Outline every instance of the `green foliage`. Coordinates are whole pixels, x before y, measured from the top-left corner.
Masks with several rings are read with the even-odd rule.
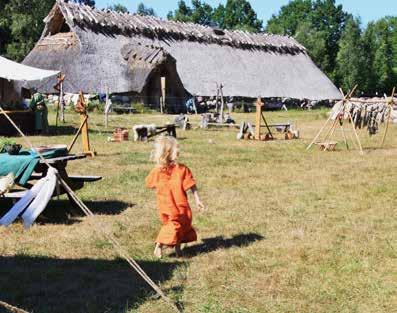
[[[82,4],[87,5],[93,7],[95,6],[95,0],[74,0],[72,1],[80,4]]]
[[[346,20],[351,16],[344,11],[342,5],[336,5],[334,0],[295,0],[282,7],[278,15],[273,15],[268,22],[266,29],[267,32],[297,37],[297,38],[308,50],[310,54],[321,69],[333,79],[335,74],[336,57],[338,50],[338,43],[345,26]],[[310,35],[304,34],[309,31]]]
[[[8,138],[0,138],[0,152],[1,154],[4,150],[5,146],[10,145],[15,145],[17,144],[16,141]]]
[[[349,90],[353,85],[358,84],[360,90],[373,96],[376,92],[380,94],[389,93],[396,79],[397,57],[397,17],[387,17],[372,23],[363,31],[358,20],[353,18],[351,14],[344,11],[342,5],[336,5],[335,0],[294,0],[282,7],[277,15],[273,15],[266,27],[266,32],[293,36],[304,46],[316,64],[338,85]]]
[[[127,7],[119,3],[117,4],[116,4],[108,6],[108,9],[112,10],[116,12],[123,13],[128,13],[128,11]]]
[[[336,76],[341,85],[344,90],[348,90],[357,84],[359,88],[358,91],[366,91],[362,89],[365,85],[365,78],[363,74],[369,72],[366,69],[366,60],[363,41],[362,43],[360,23],[357,19],[351,18],[347,23],[344,31],[339,42],[339,51],[337,57]]]
[[[253,9],[249,2],[245,0],[228,0],[224,8],[223,19],[220,21],[220,27],[226,29],[237,29],[249,31],[254,32],[259,32],[262,30],[263,24],[262,20],[259,20],[256,13]],[[218,14],[222,11],[223,6],[219,6],[217,10],[219,11]]]
[[[317,30],[311,21],[306,21],[299,24],[296,32],[295,37],[307,50],[312,59],[316,61],[317,65],[321,68],[328,68],[330,63],[330,58],[329,54],[323,52],[327,50],[327,35],[325,31]]]
[[[5,42],[0,44],[0,49],[1,53],[5,53],[7,57],[20,62],[34,46],[41,34],[44,26],[43,20],[54,4],[56,0],[10,0],[8,1],[2,1],[0,7],[4,7],[0,14],[0,32],[5,34]]]
[[[156,16],[156,14],[153,8],[148,7],[143,4],[144,3],[139,3],[137,9],[137,14],[145,16]]]
[[[182,0],[178,2],[178,8],[173,12],[169,12],[167,19],[184,22],[191,22],[206,25],[217,25],[221,28],[234,30],[235,29],[257,32],[261,31],[263,22],[259,20],[256,13],[248,1],[244,0],[228,0],[225,6],[221,4],[215,8],[204,2],[199,0],[192,0],[192,7],[188,6],[185,1]]]

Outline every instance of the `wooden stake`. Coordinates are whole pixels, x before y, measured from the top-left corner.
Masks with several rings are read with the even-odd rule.
[[[80,134],[82,135],[83,151],[84,154],[88,156],[94,157],[97,153],[93,150],[91,150],[89,138],[88,116],[87,111],[87,106],[85,102],[84,96],[82,92],[80,92],[79,98],[77,103],[75,109],[80,115],[81,124],[79,130],[76,134],[74,140],[73,138],[72,144],[70,146],[69,153],[74,144]]]
[[[385,99],[387,100],[387,104],[389,109],[389,114],[387,119],[385,131],[382,139],[381,146],[380,145],[381,149],[384,145],[385,141],[387,135],[390,122],[393,108],[392,109],[393,100],[395,93],[395,86],[392,91],[391,99]]]
[[[221,83],[220,87],[221,103],[220,119],[219,122],[223,123],[224,121],[224,102],[223,87],[224,87]]]
[[[360,150],[360,154],[362,155],[364,154],[361,143],[360,139],[356,130],[355,127],[352,116],[351,116],[350,112],[348,112],[350,123],[352,127],[354,133]]]
[[[109,115],[108,117],[109,113],[110,107],[109,108],[110,104],[109,102],[110,100],[109,93],[109,89],[107,86],[106,90],[106,94],[105,107],[105,126],[106,130],[108,127]]]
[[[255,138],[256,140],[260,140],[261,134],[261,127],[262,111],[264,104],[261,100],[261,99],[259,96],[256,103],[256,119],[255,134]]]
[[[343,138],[346,146],[347,150],[349,150],[349,147],[347,139],[344,128],[342,124],[339,124],[341,129]]]
[[[324,124],[320,130],[309,145],[308,146],[306,149],[307,150],[311,149],[311,146],[312,148],[313,144],[315,144],[317,140],[321,135],[324,130],[330,121],[332,117],[332,115],[330,115],[330,116]]]
[[[166,77],[161,77],[161,89],[162,97],[160,103],[160,109],[162,115],[164,112],[165,103],[166,91]]]
[[[81,122],[80,126],[73,139],[71,143],[68,147],[68,153],[70,153],[81,132],[83,127],[86,122],[88,118],[88,116],[85,116],[85,119]]]

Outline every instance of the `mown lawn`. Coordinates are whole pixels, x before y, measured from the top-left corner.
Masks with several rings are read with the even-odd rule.
[[[397,192],[395,175],[397,168],[397,128],[392,126],[384,149],[376,149],[381,139],[381,134],[370,139],[365,131],[360,132],[366,155],[360,156],[357,151],[346,151],[339,136],[339,149],[335,152],[306,151],[306,147],[327,116],[325,109],[309,112],[292,111],[266,113],[270,122],[290,121],[297,123],[303,139],[292,141],[259,142],[236,141],[236,130],[202,130],[178,131],[181,147],[181,161],[190,167],[198,180],[203,200],[208,205],[208,212],[194,212],[194,224],[198,231],[199,241],[186,248],[187,258],[179,260],[169,255],[159,262],[151,255],[159,225],[154,194],[144,188],[144,179],[153,165],[148,160],[153,143],[126,142],[121,144],[106,142],[111,130],[118,126],[131,127],[135,124],[153,122],[161,125],[173,117],[153,115],[115,115],[111,117],[109,130],[105,131],[102,115],[91,114],[91,141],[99,155],[95,159],[69,163],[69,171],[74,174],[102,175],[104,180],[89,185],[78,193],[96,214],[93,219],[115,235],[122,244],[171,298],[184,307],[185,312],[211,313],[290,312],[397,312]],[[57,213],[57,219],[44,219],[26,232],[18,222],[8,229],[0,228],[0,300],[36,313],[63,312],[171,312],[113,250],[111,245],[97,235],[86,217],[76,216],[62,218],[62,211],[70,205],[63,197],[48,208],[48,214]],[[69,134],[56,137],[30,137],[35,144],[69,143],[73,136],[68,127]],[[78,126],[78,115],[67,114],[67,126]],[[254,120],[254,114],[234,114],[235,120]]]

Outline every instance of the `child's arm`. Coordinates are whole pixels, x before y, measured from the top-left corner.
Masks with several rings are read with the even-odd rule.
[[[199,195],[198,190],[196,185],[194,185],[191,189],[192,192],[195,199],[196,204],[198,209],[204,211],[206,210],[206,208],[204,204],[202,203]]]

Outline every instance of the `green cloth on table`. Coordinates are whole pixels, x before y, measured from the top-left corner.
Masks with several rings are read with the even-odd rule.
[[[26,185],[40,160],[39,155],[32,151],[28,150],[24,150],[19,153],[19,155],[10,155],[7,153],[0,153],[0,176],[7,176],[10,172],[14,174],[16,183],[22,186]],[[56,149],[43,153],[44,158],[53,158],[67,155],[67,149]]]

